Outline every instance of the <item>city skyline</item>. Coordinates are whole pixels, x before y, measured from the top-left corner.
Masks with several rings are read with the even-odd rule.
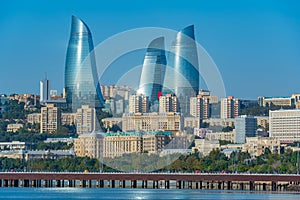
[[[0,57],[2,67],[0,93],[33,93],[38,94],[39,88],[39,82],[46,71],[52,87],[62,93],[65,57],[70,28],[69,21],[71,15],[75,15],[83,19],[91,29],[96,45],[110,36],[119,32],[134,28],[146,26],[155,26],[171,28],[177,30],[195,23],[195,32],[197,40],[208,52],[216,63],[222,75],[225,85],[227,94],[242,98],[255,99],[259,96],[273,96],[288,95],[299,92],[297,85],[300,45],[299,29],[300,17],[296,9],[299,4],[286,3],[278,1],[250,1],[225,3],[221,1],[206,3],[185,2],[181,3],[173,2],[168,15],[164,12],[167,7],[167,2],[154,9],[152,4],[147,7],[137,2],[130,8],[121,4],[92,2],[88,4],[76,3],[72,4],[55,2],[43,4],[33,1],[32,3],[14,2],[16,3],[6,2],[2,8],[0,24],[6,28],[0,34],[1,38],[6,38],[0,47],[2,53]],[[145,50],[141,55],[132,62],[141,65]],[[133,66],[131,62],[124,62],[124,64],[116,63],[121,67]],[[123,18],[128,23],[122,23],[119,17]],[[176,15],[180,9],[182,15]],[[19,59],[14,59],[15,55]],[[111,84],[108,80],[106,84]]]

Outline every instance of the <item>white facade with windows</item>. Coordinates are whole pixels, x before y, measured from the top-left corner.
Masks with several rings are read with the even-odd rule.
[[[270,111],[269,114],[269,129],[270,137],[274,137],[274,138],[279,140],[282,143],[291,143],[295,141],[300,141],[300,110],[296,109],[298,110],[280,110]]]

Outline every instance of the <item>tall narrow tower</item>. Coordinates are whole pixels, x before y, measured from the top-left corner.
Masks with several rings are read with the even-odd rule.
[[[150,103],[153,105],[156,101],[158,105],[158,96],[159,92],[162,92],[162,87],[164,79],[166,63],[166,58],[164,48],[164,37],[160,37],[155,39],[149,44],[143,63],[141,78],[140,79],[138,94],[139,93],[149,97]]]
[[[50,82],[47,78],[47,76],[45,79],[40,81],[40,102],[44,102],[50,99]]]
[[[100,105],[100,102],[103,102],[102,94],[100,88],[97,88],[98,84],[98,80],[95,56],[93,49],[94,49],[91,32],[88,27],[83,21],[76,17],[72,15],[72,22],[70,38],[67,51],[65,67],[65,84],[66,100],[68,105],[74,112],[84,104],[92,107],[96,107]]]
[[[184,114],[189,114],[189,105],[190,97],[198,95],[199,87],[199,79],[198,62],[197,49],[195,41],[194,30],[194,24],[179,31],[174,42],[172,43],[171,47],[171,51],[168,57],[168,66],[174,69],[175,72],[174,77],[170,77],[166,76],[164,85],[168,85],[170,90],[172,90],[178,98],[179,102],[180,111]]]

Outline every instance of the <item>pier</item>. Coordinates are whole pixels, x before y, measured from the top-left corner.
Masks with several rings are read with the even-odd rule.
[[[300,188],[300,175],[272,174],[228,174],[192,173],[77,173],[33,172],[0,172],[0,187],[58,187],[109,188],[137,188],[166,189],[206,189],[229,190],[272,191],[286,191],[292,187]]]

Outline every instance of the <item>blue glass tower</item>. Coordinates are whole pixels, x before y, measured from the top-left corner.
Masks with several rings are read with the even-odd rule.
[[[138,93],[140,93],[146,96],[149,96],[149,100],[153,106],[158,100],[158,93],[162,91],[162,87],[164,79],[166,62],[166,59],[164,47],[164,37],[160,37],[155,39],[149,44],[149,45],[147,49],[143,64],[141,76],[140,80]]]
[[[171,90],[178,97],[180,110],[184,114],[189,113],[189,100],[191,96],[195,96],[199,90],[199,77],[198,64],[197,47],[195,42],[194,29],[194,24],[181,30],[176,36],[175,40],[171,46],[171,51],[168,55],[168,66],[175,70],[174,77],[170,77],[166,74],[165,83],[170,87],[165,90]]]
[[[66,100],[69,107],[74,111],[82,105],[85,104],[89,105],[93,107],[98,107],[103,100],[101,91],[98,87],[98,81],[96,64],[95,59],[94,49],[91,32],[88,27],[83,21],[76,17],[72,15],[72,20],[71,33],[67,51],[65,67],[65,84]]]

